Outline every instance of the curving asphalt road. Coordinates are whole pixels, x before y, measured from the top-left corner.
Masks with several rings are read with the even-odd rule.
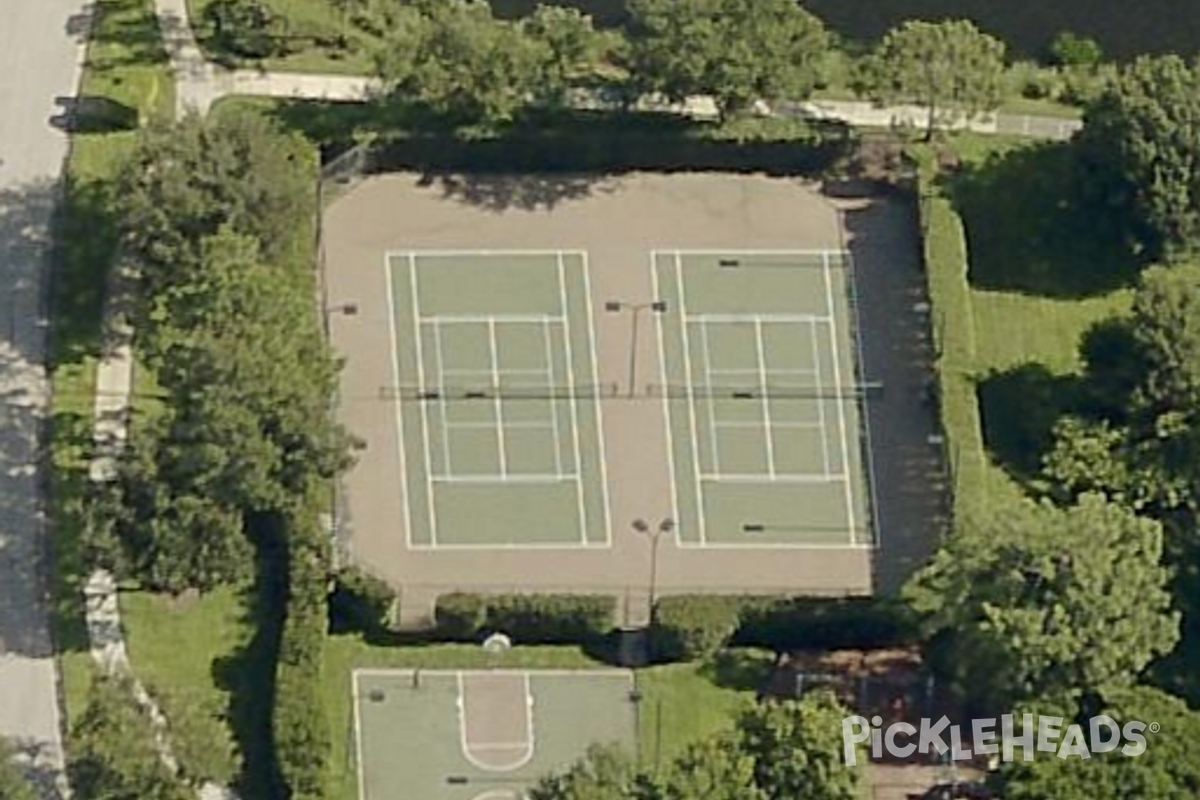
[[[4,0],[3,20],[0,24],[0,735],[12,736],[29,755],[48,798],[63,793],[62,753],[55,659],[49,634],[41,560],[46,536],[40,490],[40,427],[47,405],[45,326],[41,309],[48,265],[49,224],[59,192],[59,181],[69,142],[60,121],[77,89],[88,23],[83,0]]]

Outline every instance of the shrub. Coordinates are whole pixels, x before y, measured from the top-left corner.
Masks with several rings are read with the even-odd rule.
[[[286,797],[292,800],[325,800],[330,772],[331,729],[322,694],[323,652],[328,623],[327,603],[328,547],[311,509],[305,508],[290,515],[287,547],[289,559],[286,616],[281,636],[276,672],[275,699],[272,724],[275,754]]]
[[[613,627],[616,605],[613,596],[601,596],[553,594],[542,595],[499,595],[488,600],[485,622],[486,629],[504,632],[520,642],[546,644],[571,644],[592,641],[608,633]]]
[[[519,642],[542,644],[580,644],[592,641],[604,635],[613,627],[617,601],[611,596],[555,594],[518,594],[489,596],[465,593],[453,593],[439,597],[434,611],[438,636],[452,640],[472,639],[489,632],[503,632]]]
[[[918,639],[917,627],[906,606],[888,599],[865,597],[845,598],[787,598],[745,607],[742,613],[739,628],[732,641],[739,645],[770,648],[776,651],[799,649],[881,648],[912,643]]]
[[[487,607],[485,598],[479,594],[459,593],[452,593],[438,597],[435,608],[435,617],[436,631],[440,637],[451,640],[461,640],[472,639],[478,635],[485,622]]]
[[[1065,67],[1095,67],[1103,60],[1103,52],[1101,47],[1095,39],[1068,32],[1060,32],[1054,39],[1049,48],[1053,63]]]
[[[651,635],[655,658],[659,660],[697,660],[714,654],[728,643],[738,627],[746,599],[741,597],[689,595],[662,598],[655,604]]]
[[[384,631],[390,626],[395,598],[392,588],[384,581],[372,574],[354,566],[350,566],[340,569],[335,577],[335,587],[329,601],[330,624],[334,630],[355,630],[367,633],[376,633]]]

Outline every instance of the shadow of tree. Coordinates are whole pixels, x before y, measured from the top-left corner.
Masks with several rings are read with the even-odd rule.
[[[85,14],[70,18],[67,23],[67,31],[73,34],[86,22],[90,30],[92,49],[89,54],[89,68],[96,73],[128,66],[165,63],[167,59],[162,42],[162,33],[154,16],[144,12],[140,0],[97,0]],[[103,24],[91,25],[91,16],[98,13],[104,16]]]
[[[601,175],[496,175],[424,173],[419,185],[437,184],[444,197],[495,212],[501,212],[514,208],[527,211],[550,210],[564,202],[587,198],[597,192],[612,191],[612,178]]]
[[[775,666],[776,661],[772,654],[762,650],[735,648],[721,651],[700,667],[699,673],[715,685],[724,688],[746,691],[760,692],[766,688]]]
[[[1087,397],[1086,380],[1079,376],[1054,374],[1041,363],[1029,362],[1011,369],[989,375],[977,385],[985,446],[1001,466],[1019,481],[1026,482],[1037,476],[1045,455],[1053,445],[1052,431],[1061,416],[1081,410]]]
[[[1058,297],[1082,297],[1104,293],[1133,284],[1141,263],[1129,245],[1123,224],[1080,202],[1070,143],[1047,143],[994,155],[982,164],[964,167],[960,172],[945,177],[950,198],[963,219],[970,256],[970,280],[976,287]]]
[[[255,582],[246,589],[242,607],[246,609],[246,622],[254,631],[253,637],[237,652],[212,664],[214,683],[231,694],[228,713],[233,736],[242,757],[243,770],[234,787],[242,797],[274,800],[282,795],[275,761],[272,731],[272,711],[275,693],[275,673],[286,602],[285,570],[279,566],[287,562],[280,545],[259,541],[257,545]]]
[[[118,243],[118,233],[112,209],[112,187],[107,182],[82,180],[68,175],[65,180],[63,201],[55,220],[55,272],[50,293],[55,312],[52,319],[50,361],[52,368],[62,365],[77,363],[100,354],[101,313],[105,299],[108,272],[115,259]]]
[[[135,130],[139,124],[139,115],[137,109],[104,96],[86,96],[56,98],[56,104],[61,106],[62,112],[51,117],[50,122],[53,126],[70,133],[80,133],[99,134]]]

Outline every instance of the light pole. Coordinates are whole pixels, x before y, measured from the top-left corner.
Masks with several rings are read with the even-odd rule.
[[[670,518],[665,518],[661,520],[656,528],[652,528],[646,520],[639,518],[632,521],[631,526],[635,532],[649,537],[651,545],[649,581],[649,604],[652,613],[657,597],[657,582],[658,576],[657,561],[658,547],[661,536],[674,530],[675,524],[674,520]]]
[[[326,342],[331,344],[331,319],[333,315],[340,314],[346,317],[351,317],[356,316],[359,312],[359,307],[357,303],[351,302],[347,302],[333,305],[325,305],[323,308],[323,318]]]
[[[648,309],[657,314],[665,313],[669,307],[665,301],[658,301],[635,303],[617,300],[610,300],[605,303],[605,312],[612,313],[631,312],[632,319],[631,344],[630,349],[627,397],[632,398],[635,393],[640,312]]]

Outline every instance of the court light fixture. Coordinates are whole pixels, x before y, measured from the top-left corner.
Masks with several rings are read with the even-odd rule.
[[[727,258],[718,260],[718,266],[721,268],[736,268],[741,266],[741,262],[739,259]]]
[[[327,307],[327,313],[332,314],[339,313],[345,316],[356,316],[359,312],[359,304],[352,302],[349,302]]]
[[[743,532],[747,534],[761,534],[766,532],[766,526],[762,523],[743,523],[742,528]]]

